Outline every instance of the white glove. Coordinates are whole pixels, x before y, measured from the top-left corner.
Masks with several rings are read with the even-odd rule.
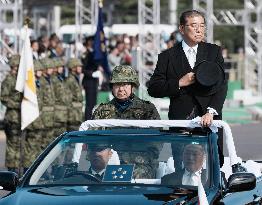
[[[118,154],[115,150],[111,149],[112,153],[112,155],[108,162],[108,165],[120,165],[119,155]]]
[[[92,77],[97,78],[101,78],[102,74],[103,73],[99,70],[96,71],[92,73]]]
[[[99,70],[96,71],[92,73],[92,77],[97,78],[98,78],[99,83],[98,88],[100,91],[101,87],[101,86],[103,82],[104,77],[101,71]]]

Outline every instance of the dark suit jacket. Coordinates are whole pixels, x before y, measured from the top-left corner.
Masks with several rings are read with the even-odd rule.
[[[91,90],[95,90],[95,92],[97,92],[98,82],[98,78],[96,78],[92,77],[93,72],[97,71],[98,65],[94,58],[94,52],[92,51],[88,51],[84,53],[81,59],[83,64],[83,68],[82,72],[84,73],[84,77],[82,82],[83,86],[87,91],[91,92]]]
[[[219,116],[215,116],[214,119],[221,119],[222,117],[221,113],[227,90],[227,84],[223,85],[219,91],[214,94],[210,96],[196,96],[194,93],[194,84],[190,86],[179,88],[179,79],[187,73],[192,71],[192,70],[184,52],[182,47],[182,43],[180,42],[173,47],[159,54],[157,63],[156,68],[148,84],[148,92],[150,96],[159,98],[166,97],[170,97],[169,115],[168,113],[169,119],[185,119],[191,113],[193,108],[197,104],[201,116],[205,114],[207,110],[207,107],[212,107],[218,112]],[[222,56],[220,47],[214,44],[206,43],[203,42],[198,44],[198,49],[196,59],[196,64],[204,60],[216,62],[222,66],[224,61]]]
[[[161,179],[161,184],[164,185],[173,185],[171,186],[178,185],[182,185],[182,181],[183,175],[185,171],[184,168],[182,171],[177,173],[178,172],[174,172],[164,176]],[[206,170],[203,170],[201,174],[201,180],[203,184],[206,184],[207,182],[206,174]]]

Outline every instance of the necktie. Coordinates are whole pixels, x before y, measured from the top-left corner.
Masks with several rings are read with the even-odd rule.
[[[191,67],[192,68],[193,68],[196,60],[196,53],[194,49],[193,48],[189,48],[188,51],[188,60]]]

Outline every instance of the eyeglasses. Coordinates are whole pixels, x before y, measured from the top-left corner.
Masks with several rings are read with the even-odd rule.
[[[197,24],[193,23],[195,24],[185,25],[185,26],[193,28],[195,30],[199,28],[199,29],[203,30],[207,27],[206,26],[205,24]]]

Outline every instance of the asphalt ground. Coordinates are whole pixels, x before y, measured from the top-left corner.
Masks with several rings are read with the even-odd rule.
[[[250,159],[251,160],[262,161],[262,122],[253,122],[255,123],[245,124],[235,124],[231,125],[232,133],[234,138],[234,142],[236,147],[237,155],[243,159],[245,161]]]

